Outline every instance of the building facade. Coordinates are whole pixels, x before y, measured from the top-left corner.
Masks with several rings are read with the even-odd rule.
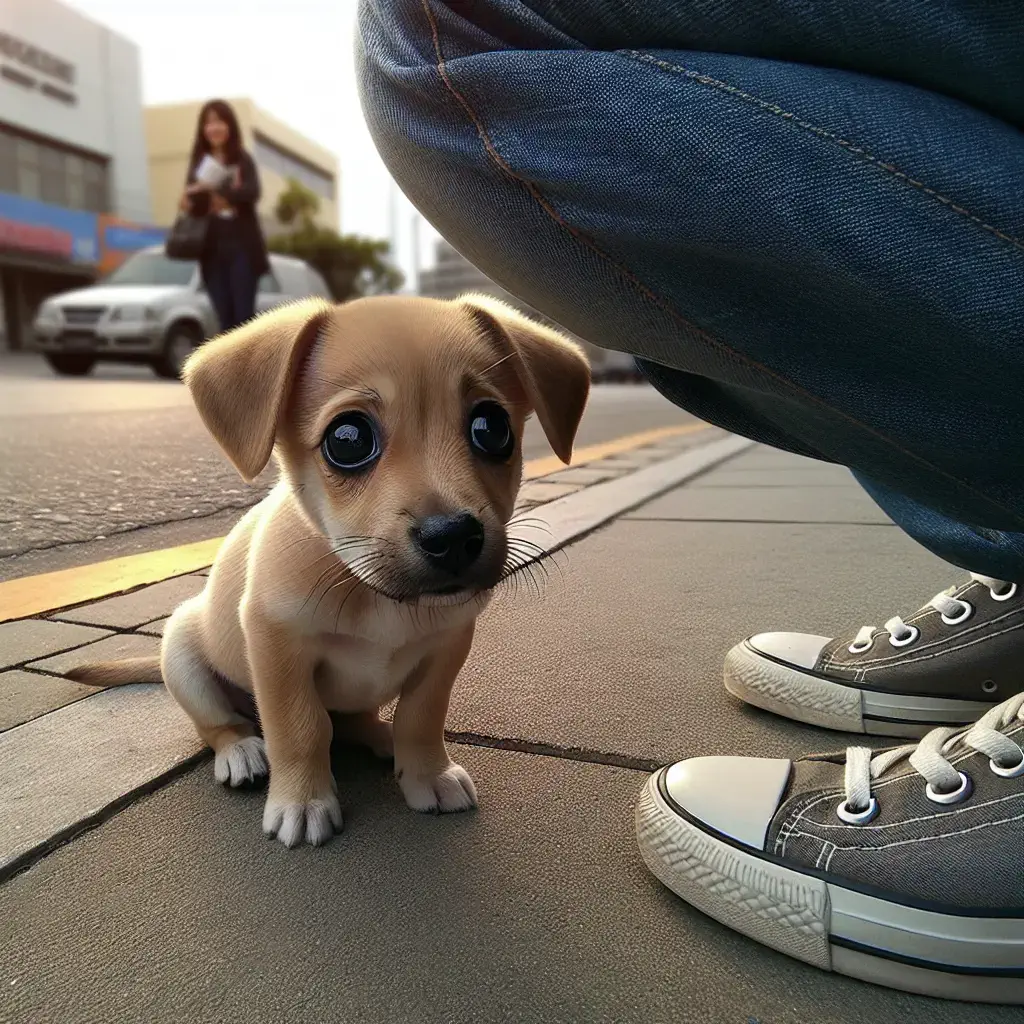
[[[339,171],[337,158],[330,152],[264,111],[249,99],[228,99],[238,118],[245,148],[251,153],[260,173],[262,196],[257,212],[268,236],[282,230],[274,214],[279,196],[293,177],[309,188],[320,198],[319,224],[339,230]],[[176,215],[183,190],[201,102],[196,102],[148,107],[145,116],[153,219],[158,225],[170,225]]]
[[[18,348],[39,303],[47,296],[92,280],[131,250],[160,237],[149,229],[150,203],[138,49],[133,43],[56,0],[0,0],[0,318],[1,346]]]
[[[424,296],[451,299],[467,292],[481,292],[502,300],[534,319],[555,327],[565,334],[569,332],[495,283],[454,249],[447,241],[441,239],[436,243],[434,267],[419,272],[419,294]],[[631,356],[601,348],[570,334],[585,350],[590,360],[595,379],[620,378],[634,378],[637,374],[635,364]]]

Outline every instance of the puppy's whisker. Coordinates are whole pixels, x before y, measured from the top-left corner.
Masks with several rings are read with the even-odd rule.
[[[536,516],[528,516],[520,514],[516,514],[507,522],[507,527],[512,528],[518,526],[541,527],[550,532],[550,526],[548,521]]]
[[[562,552],[550,552],[530,542],[514,539],[509,543],[509,551],[499,579],[499,585],[509,584],[514,593],[518,593],[519,580],[528,581],[539,595],[540,581],[537,576],[538,572],[543,573],[545,581],[550,579],[549,564],[555,568],[561,577],[561,567],[553,556]]]
[[[358,537],[350,537],[342,540],[312,563],[311,568],[325,559],[331,558],[335,559],[323,570],[311,589],[302,607],[306,606],[323,582],[337,572],[354,563],[347,563],[341,556],[348,548],[357,548],[363,546],[369,541],[383,541],[383,539]]]
[[[353,559],[349,562],[339,561],[329,566],[327,570],[321,574],[302,607],[311,599],[317,588],[326,583],[313,610],[313,616],[315,617],[324,599],[339,587],[350,581],[353,581],[353,589],[357,589],[360,579],[360,573],[365,567],[372,566],[375,561],[384,558],[384,554],[378,551],[369,551]]]
[[[520,514],[513,515],[507,524],[507,528],[524,527],[532,529],[542,529],[547,532],[550,532],[550,524],[545,520],[539,517]]]

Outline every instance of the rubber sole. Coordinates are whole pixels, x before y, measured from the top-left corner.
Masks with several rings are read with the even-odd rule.
[[[831,681],[769,658],[744,641],[729,652],[724,663],[724,681],[727,691],[749,704],[788,718],[831,730],[887,736],[919,738],[933,728],[946,725],[969,725],[995,704],[915,695],[882,693]]]
[[[647,867],[664,885],[701,912],[766,946],[822,969],[903,991],[947,999],[1017,1005],[1024,1004],[1024,919],[961,917],[920,910],[860,893],[762,858],[728,843],[690,822],[669,805],[659,788],[660,771],[647,780],[636,809],[636,829],[640,850]]]

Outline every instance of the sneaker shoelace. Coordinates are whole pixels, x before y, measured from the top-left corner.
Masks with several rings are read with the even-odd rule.
[[[953,597],[947,590],[936,595],[925,607],[930,607],[949,620],[961,621],[970,614],[971,608],[966,602]],[[886,622],[883,628],[898,644],[906,643],[915,638],[918,631],[897,615]],[[1013,584],[971,572],[971,578],[987,587],[994,600],[1005,600],[1013,589]],[[864,626],[859,631],[851,644],[851,648],[866,649],[870,647],[877,629],[873,626]]]
[[[934,729],[918,742],[876,754],[869,747],[848,747],[845,770],[845,807],[852,813],[864,813],[873,806],[872,783],[902,761],[909,760],[910,765],[928,784],[930,797],[941,803],[943,795],[956,794],[967,786],[962,775],[948,759],[952,753],[974,751],[986,755],[997,773],[1012,776],[1024,769],[1024,751],[1016,741],[1004,733],[1010,726],[1024,721],[1024,691],[988,711],[968,730],[945,727]]]

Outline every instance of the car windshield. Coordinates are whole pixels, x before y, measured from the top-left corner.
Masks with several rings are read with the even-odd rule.
[[[171,260],[159,252],[140,252],[133,255],[106,277],[104,283],[114,285],[185,286],[191,282],[195,271],[195,263],[190,261]]]

